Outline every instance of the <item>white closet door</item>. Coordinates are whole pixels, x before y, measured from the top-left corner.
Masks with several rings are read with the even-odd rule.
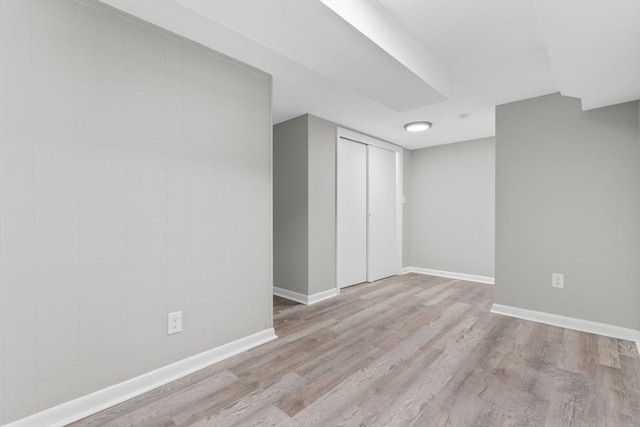
[[[368,269],[367,280],[370,282],[398,274],[398,253],[397,213],[396,152],[369,145],[368,150],[368,189],[369,193],[368,240]]]
[[[337,185],[337,285],[341,288],[367,281],[367,145],[340,138],[338,144]]]

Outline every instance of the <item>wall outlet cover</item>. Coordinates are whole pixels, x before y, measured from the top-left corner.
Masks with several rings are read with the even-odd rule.
[[[168,335],[178,333],[182,331],[182,314],[181,310],[176,312],[168,313]]]
[[[557,288],[564,288],[564,275],[559,273],[552,273],[552,287]]]

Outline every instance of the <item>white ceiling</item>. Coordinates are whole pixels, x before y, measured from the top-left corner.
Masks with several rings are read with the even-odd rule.
[[[105,3],[271,73],[274,85],[274,122],[278,123],[305,113],[310,113],[411,149],[495,135],[495,105],[556,92],[581,98],[584,110],[640,99],[640,0],[383,0],[373,1],[351,0],[100,0]],[[418,134],[405,133],[401,125],[413,120],[429,120],[435,124],[430,131]]]

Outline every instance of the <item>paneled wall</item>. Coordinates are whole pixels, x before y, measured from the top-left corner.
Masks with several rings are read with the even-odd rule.
[[[182,39],[124,17],[92,3],[67,0],[1,0],[0,7],[0,225],[1,380],[0,419],[5,423],[271,327],[271,266],[270,77]],[[167,312],[183,310],[183,333],[167,336]]]

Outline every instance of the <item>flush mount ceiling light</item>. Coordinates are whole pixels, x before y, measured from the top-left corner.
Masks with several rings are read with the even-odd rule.
[[[407,131],[412,132],[418,132],[427,130],[431,128],[432,127],[432,123],[427,121],[418,121],[414,122],[411,122],[404,125],[404,129]]]

